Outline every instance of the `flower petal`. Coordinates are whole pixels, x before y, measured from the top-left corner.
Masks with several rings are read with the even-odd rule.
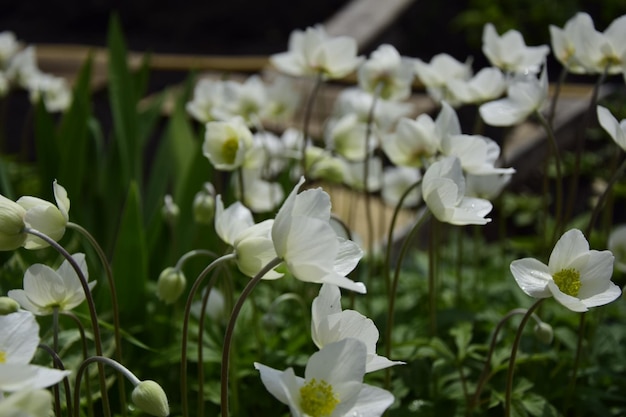
[[[510,268],[512,274],[517,283],[524,292],[531,297],[540,298],[545,298],[550,296],[550,292],[547,287],[547,283],[552,282],[552,277],[546,265],[539,261],[533,258],[523,258],[525,259],[516,260],[511,263]]]

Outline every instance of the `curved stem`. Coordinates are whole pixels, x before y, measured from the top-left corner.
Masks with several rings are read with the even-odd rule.
[[[26,227],[25,230],[26,233],[31,234],[43,240],[56,250],[65,258],[75,271],[78,277],[84,292],[90,315],[91,325],[93,333],[96,352],[98,356],[103,356],[102,340],[98,323],[98,317],[96,312],[95,303],[88,284],[87,280],[78,264],[74,259],[69,252],[54,240],[45,234],[35,229]],[[99,370],[100,386],[103,412],[105,417],[110,417],[111,415],[106,384],[106,380],[103,366],[99,365]]]
[[[427,211],[416,223],[404,240],[397,260],[393,278],[390,289],[388,299],[387,322],[385,330],[385,354],[389,359],[391,356],[392,344],[392,330],[394,323],[394,314],[397,289],[402,262],[405,255],[414,236],[421,227],[430,217],[431,212]],[[385,375],[385,386],[388,390],[390,386],[391,380],[391,368],[387,368]]]
[[[530,318],[534,310],[538,308],[539,306],[545,299],[541,298],[536,301],[527,311],[521,321],[515,336],[511,352],[507,374],[505,397],[505,410],[504,417],[510,417],[511,413],[511,404],[513,380],[516,357],[523,330],[527,322]]]
[[[99,355],[97,356],[92,356],[84,360],[79,367],[76,372],[74,391],[74,405],[75,417],[80,417],[79,409],[80,403],[80,385],[82,377],[89,364],[97,361],[99,366],[109,365],[128,379],[134,386],[138,385],[141,381],[129,370],[118,362],[110,358]]]
[[[371,260],[373,253],[374,239],[373,220],[371,206],[371,198],[369,190],[369,163],[372,159],[369,150],[369,141],[372,131],[372,127],[374,118],[374,114],[380,91],[383,85],[382,83],[378,83],[372,98],[372,103],[368,112],[364,142],[364,146],[365,154],[363,170],[363,189],[365,200],[365,212],[367,228],[367,251]],[[370,263],[368,270],[368,279],[371,278],[371,274],[372,268]]]
[[[189,323],[189,318],[193,299],[205,278],[215,267],[221,263],[235,258],[235,254],[227,254],[215,260],[204,269],[195,280],[191,288],[186,302],[183,323],[181,349],[181,362],[180,375],[181,399],[182,417],[188,417],[187,384],[187,339]]]
[[[303,140],[301,154],[301,164],[302,176],[306,177],[306,152],[309,132],[310,124],[311,119],[313,110],[313,105],[318,94],[320,88],[323,83],[323,75],[321,71],[317,76],[315,80],[314,85],[308,98],[305,110],[303,128]]]
[[[580,316],[578,332],[578,336],[576,352],[575,358],[572,371],[572,375],[569,382],[567,392],[565,399],[565,404],[563,410],[565,414],[570,406],[571,400],[575,390],[576,385],[576,381],[578,370],[580,365],[580,361],[582,352],[582,344],[584,333],[585,326],[586,322],[586,312],[582,312]]]
[[[495,347],[499,333],[504,324],[511,318],[517,315],[527,314],[528,309],[518,308],[510,311],[498,322],[493,332],[483,370],[478,380],[475,392],[470,402],[469,411],[470,414],[477,405],[485,383],[488,379],[490,368],[490,364],[493,353],[495,351]],[[536,314],[532,313],[531,316],[538,324],[542,322]]]
[[[83,360],[87,359],[88,355],[87,341],[84,327],[82,323],[78,317],[73,313],[69,311],[62,311],[61,314],[72,319],[76,325],[79,332],[81,338],[82,346]],[[87,397],[88,416],[93,417],[93,403],[91,395],[91,390],[89,378],[88,376],[85,380],[85,388],[88,394]],[[68,415],[72,415],[69,412]]]
[[[110,291],[110,297],[112,309],[114,338],[115,342],[115,356],[118,361],[122,361],[122,352],[121,325],[119,316],[119,306],[115,282],[113,276],[111,266],[104,251],[95,238],[84,227],[72,222],[68,222],[66,226],[78,232],[87,239],[91,246],[96,252],[105,271]],[[127,415],[127,406],[125,386],[123,379],[118,379],[118,388],[122,412],[123,417]]]
[[[592,211],[591,217],[586,229],[585,230],[585,235],[589,237],[599,214],[603,206],[605,201],[611,190],[614,185],[626,169],[626,159],[625,159],[614,173],[606,187],[603,192],[598,199],[598,200]]]
[[[567,67],[563,66],[561,71],[557,82],[555,88],[550,105],[548,116],[547,120],[548,120],[549,124],[553,126],[554,117],[555,117],[557,103],[560,95],[561,89],[569,72]]]
[[[47,352],[51,357],[53,361],[55,368],[61,370],[65,370],[65,367],[61,359],[53,348],[46,345],[40,344],[37,347]],[[66,375],[63,379],[66,401],[67,415],[71,416],[72,414],[71,390],[70,389],[69,380]],[[55,415],[61,417],[60,398],[58,388],[58,384],[55,384],[54,388],[55,394]]]
[[[256,276],[251,279],[242,292],[233,308],[225,334],[222,356],[221,369],[221,412],[222,417],[229,417],[228,402],[228,385],[230,350],[232,343],[232,338],[234,331],[234,327],[239,314],[244,303],[250,294],[266,273],[282,263],[282,259],[275,258],[262,268]]]

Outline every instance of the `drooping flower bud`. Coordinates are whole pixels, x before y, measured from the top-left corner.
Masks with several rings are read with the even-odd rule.
[[[534,330],[535,336],[543,343],[547,345],[551,344],[553,340],[554,335],[553,330],[551,325],[545,322],[540,322],[535,325]]]
[[[136,385],[131,395],[132,400],[136,407],[144,412],[157,417],[167,417],[169,414],[169,408],[167,396],[159,384],[151,380],[145,380]]]
[[[212,225],[215,212],[215,191],[213,185],[208,182],[204,184],[204,188],[196,194],[193,203],[193,213],[195,222],[202,224]]]
[[[174,224],[179,216],[180,210],[178,206],[174,201],[171,195],[167,194],[164,198],[164,204],[162,208],[162,214],[165,221],[171,224]]]
[[[3,296],[4,297],[0,297],[0,315],[6,315],[17,312],[18,311],[20,307],[19,303],[11,298]]]
[[[174,267],[167,267],[160,274],[157,284],[157,294],[158,298],[168,304],[174,303],[179,298],[186,286],[186,279],[182,271]]]
[[[15,250],[23,245],[27,237],[26,233],[24,233],[25,224],[24,217],[26,212],[23,207],[9,199],[1,195],[0,196],[0,251],[6,251]]]

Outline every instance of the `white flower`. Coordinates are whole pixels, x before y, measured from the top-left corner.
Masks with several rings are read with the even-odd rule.
[[[549,47],[546,45],[532,47],[526,46],[523,38],[519,31],[513,30],[509,30],[501,36],[499,36],[493,24],[488,23],[484,26],[482,39],[483,43],[482,50],[492,65],[508,72],[525,73],[534,73],[538,72],[541,64],[544,60],[549,52]]]
[[[541,110],[548,96],[548,79],[545,65],[538,80],[533,75],[523,78],[514,80],[507,89],[507,97],[502,99],[482,104],[479,108],[480,114],[485,123],[494,126],[511,126],[522,122],[530,115]]]
[[[355,113],[350,113],[338,119],[331,120],[327,125],[325,138],[326,140],[327,148],[335,152],[350,161],[362,161],[371,153],[376,146],[375,132],[371,131],[368,139],[367,146],[365,146],[365,139],[368,129],[366,123],[359,120]]]
[[[255,276],[264,266],[277,257],[270,234],[273,224],[273,220],[267,220],[255,225],[251,211],[239,202],[235,202],[225,210],[220,194],[216,199],[215,228],[218,235],[223,241],[233,247],[238,267],[242,273],[251,277]],[[275,279],[283,275],[273,270],[264,275],[263,279]]]
[[[298,108],[302,97],[299,89],[292,78],[284,76],[277,76],[267,87],[267,92],[268,100],[264,105],[264,113],[266,118],[272,121],[283,122],[293,116]]]
[[[206,79],[201,79],[195,84],[192,100],[186,104],[186,110],[194,119],[202,123],[207,123],[216,119],[215,114],[216,109],[219,109],[223,102],[224,86],[222,82],[216,80]]]
[[[260,373],[262,381],[268,391],[281,402],[288,405],[293,417],[331,417],[354,416],[374,417],[381,416],[393,402],[393,395],[387,391],[363,383],[367,350],[364,343],[355,339],[349,338],[327,345],[310,357],[305,368],[305,378],[297,377],[291,367],[283,372],[258,363],[253,364]]]
[[[19,302],[22,307],[37,315],[45,315],[52,314],[55,308],[61,311],[68,311],[81,304],[85,299],[85,294],[78,275],[69,262],[66,259],[56,271],[44,264],[34,264],[27,269],[24,276],[24,290],[12,290],[8,292],[8,296]],[[76,253],[71,256],[79,266],[84,276],[88,280],[88,271],[84,253]],[[88,284],[90,291],[96,284],[95,280]]]
[[[465,172],[469,174],[479,175],[502,174],[512,174],[516,170],[512,168],[496,168],[495,164],[500,154],[500,147],[496,142],[489,138],[479,135],[448,135],[443,138],[442,145],[442,153],[447,156],[455,156],[459,158],[462,167]]]
[[[617,120],[608,109],[602,106],[597,106],[597,114],[598,120],[603,129],[607,132],[620,148],[626,151],[626,118],[618,122]]]
[[[626,36],[626,14],[613,21],[605,31],[601,33],[596,30],[591,19],[584,19],[579,25],[579,29],[574,35],[575,37],[574,42],[576,46],[576,58],[587,71],[593,73],[602,73],[606,70],[610,74],[617,74],[622,72],[622,66],[624,63],[624,56],[626,52],[626,45],[623,40]]]
[[[341,294],[339,288],[332,284],[323,284],[317,297],[312,302],[312,317],[311,328],[312,338],[317,347],[321,349],[329,344],[349,338],[358,339],[365,344],[367,353],[366,362],[366,373],[390,367],[404,362],[390,360],[376,354],[376,344],[380,335],[373,321],[354,310],[341,310]]]
[[[506,89],[506,83],[504,75],[500,69],[492,67],[482,69],[470,79],[466,80],[462,79],[451,79],[448,84],[450,91],[457,101],[461,103],[470,104],[481,103],[499,98],[503,94]]]
[[[63,237],[69,218],[70,201],[68,198],[65,188],[58,184],[55,179],[53,183],[53,189],[56,205],[37,197],[25,196],[19,198],[16,203],[24,208],[24,221],[27,227],[43,233],[52,239],[58,241]],[[26,238],[23,246],[27,249],[38,249],[50,246],[45,242],[39,238],[29,234]]]
[[[414,185],[421,180],[421,171],[415,168],[399,166],[401,167],[391,167],[385,168],[383,175],[383,185],[381,189],[381,196],[384,202],[389,205],[395,207],[399,203],[402,196],[411,186],[413,189],[403,201],[403,207],[415,207],[421,200],[421,188]]]
[[[7,251],[14,250],[24,245],[28,236],[24,231],[26,225],[24,219],[26,211],[22,206],[0,194],[0,250]]]
[[[333,156],[330,151],[314,146],[308,146],[306,149],[305,160],[308,174],[311,179],[323,179],[321,180],[337,183],[341,183],[346,179],[348,168],[348,163],[344,158],[337,156]]]
[[[582,59],[578,58],[585,49],[584,44],[589,43],[594,44],[593,38],[600,42],[602,35],[595,30],[592,19],[587,13],[579,12],[575,16],[568,20],[562,29],[552,25],[549,26],[553,53],[559,62],[569,71],[573,73],[585,73],[589,70],[583,64],[586,59]]]
[[[252,134],[241,118],[235,118],[228,121],[214,121],[206,123],[206,131],[203,146],[203,154],[208,158],[215,168],[220,170],[231,171],[240,167],[244,164],[247,152],[253,145]]]
[[[6,64],[18,51],[19,45],[14,33],[10,31],[4,31],[0,33],[0,68],[3,68]]]
[[[333,116],[339,118],[347,114],[356,113],[360,121],[367,122],[373,105],[374,97],[369,93],[358,88],[345,88],[338,96],[333,109]],[[407,116],[413,112],[413,105],[410,103],[399,102],[386,100],[378,100],[374,109],[373,119],[374,123],[380,131],[389,131],[395,124],[399,118]]]
[[[244,193],[242,197],[243,204],[254,212],[266,212],[273,211],[284,199],[284,193],[282,188],[279,183],[267,181],[262,178],[260,169],[242,169],[244,188]],[[233,177],[238,195],[242,194],[241,193],[238,180],[239,171]]]
[[[438,220],[455,225],[477,224],[483,225],[492,220],[483,217],[491,211],[492,207],[490,201],[465,196],[465,183],[459,159],[455,157],[446,157],[430,165],[422,180],[422,195],[429,209]]]
[[[271,63],[279,70],[293,76],[309,76],[319,74],[328,79],[342,78],[355,70],[362,60],[357,54],[357,45],[354,39],[346,36],[330,37],[321,25],[310,27],[304,31],[296,30],[290,34],[288,51],[270,56]]]
[[[28,389],[34,390],[47,387],[57,383],[71,372],[63,371],[30,364],[39,343],[39,327],[32,313],[23,310],[11,314],[0,316],[0,391],[13,392]]]
[[[466,177],[466,196],[475,197],[491,200],[498,196],[506,185],[510,182],[512,175],[511,173],[500,174],[499,172],[494,174],[480,175],[468,174]]]
[[[32,103],[36,103],[40,98],[43,102],[45,107],[48,112],[62,112],[68,109],[72,100],[72,94],[67,82],[64,78],[58,77],[48,74],[40,73],[28,79],[27,88],[30,93],[30,99]]]
[[[452,102],[454,97],[449,86],[450,81],[454,79],[465,80],[469,79],[472,73],[471,64],[471,59],[468,59],[464,64],[447,54],[443,53],[434,56],[428,64],[419,59],[415,59],[415,72],[422,83],[426,86],[428,94],[437,102],[446,101]]]
[[[31,80],[41,75],[41,71],[38,69],[34,46],[30,46],[16,53],[9,62],[9,64],[6,69],[6,75],[8,79],[22,87],[27,89]]]
[[[615,267],[622,272],[626,272],[626,225],[622,225],[614,228],[611,233],[609,237],[608,244],[608,249],[614,254],[615,258]]]
[[[222,101],[221,106],[213,108],[213,115],[219,120],[228,120],[234,117],[240,117],[245,121],[248,126],[254,126],[258,124],[262,117],[265,109],[265,105],[268,100],[266,88],[264,83],[258,75],[252,75],[243,83],[229,80],[223,82],[222,93]]]
[[[386,155],[395,165],[411,167],[421,167],[425,161],[436,155],[439,147],[439,137],[436,130],[435,121],[427,114],[421,114],[415,120],[407,118],[400,119],[394,132],[386,135],[382,143],[382,148]]]
[[[364,90],[373,94],[378,90],[380,97],[386,100],[402,100],[407,98],[411,92],[411,84],[413,77],[413,64],[411,59],[401,57],[396,48],[388,44],[382,44],[371,55],[369,59],[360,66],[358,73],[358,78],[359,86]]]
[[[0,415],[4,417],[49,417],[52,413],[52,395],[50,391],[43,389],[23,389],[3,398],[5,399],[0,398]]]
[[[535,258],[526,258],[514,261],[510,265],[511,273],[522,290],[531,297],[540,298],[546,298],[552,296],[560,303],[569,309],[576,312],[585,312],[588,308],[608,304],[620,296],[621,290],[610,280],[613,270],[614,257],[611,252],[607,250],[603,251],[589,250],[589,244],[580,230],[576,229],[571,229],[564,234],[555,245],[547,266]]]
[[[376,192],[380,190],[382,186],[382,180],[383,166],[381,158],[377,157],[371,157],[364,161],[353,162],[349,162],[345,165],[347,167],[344,179],[345,184],[356,190],[364,190],[367,185],[367,192]],[[365,164],[368,164],[368,169],[367,184],[365,183],[364,174]]]
[[[364,284],[352,281],[345,276],[356,267],[363,253],[356,243],[338,237],[329,222],[331,205],[329,195],[320,188],[306,190],[298,195],[298,190],[304,181],[302,177],[287,198],[276,216],[271,233],[277,255],[284,261],[289,271],[299,280],[318,283],[330,282],[347,289],[362,293],[367,292]]]

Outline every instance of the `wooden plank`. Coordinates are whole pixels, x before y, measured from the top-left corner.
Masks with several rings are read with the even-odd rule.
[[[344,35],[353,37],[357,42],[359,50],[366,48],[388,27],[396,20],[398,16],[412,4],[416,0],[353,0],[325,22],[324,26],[328,33],[333,36],[337,36]]]

